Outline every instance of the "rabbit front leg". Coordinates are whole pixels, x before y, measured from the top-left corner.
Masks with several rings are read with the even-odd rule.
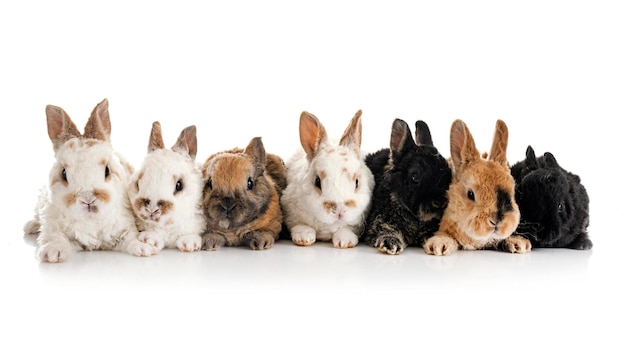
[[[355,247],[358,243],[358,237],[349,227],[345,227],[337,230],[332,236],[332,243],[335,248],[351,248]]]
[[[37,256],[40,261],[45,262],[56,263],[65,262],[70,255],[74,253],[76,249],[67,236],[61,233],[55,232],[57,233],[41,233],[39,240],[39,247],[37,250]]]
[[[316,240],[316,231],[312,227],[302,224],[298,224],[293,227],[290,231],[292,238],[293,243],[300,246],[308,246],[313,244]]]
[[[202,237],[197,234],[186,234],[188,235],[183,235],[177,239],[176,244],[177,248],[181,251],[186,252],[192,252],[200,250],[202,246]]]
[[[243,234],[241,240],[243,245],[247,245],[249,247],[253,250],[263,250],[271,248],[273,245],[275,240],[273,232],[269,230],[265,229],[258,229],[256,230],[247,232]]]
[[[159,251],[155,245],[145,242],[140,240],[136,231],[130,230],[125,236],[119,247],[119,249],[135,256],[144,257],[151,256],[158,253]]]
[[[437,232],[434,236],[430,237],[424,244],[424,249],[427,254],[439,256],[444,256],[449,255],[453,252],[458,250],[459,246],[458,242],[454,238],[448,234],[444,232]]]
[[[148,231],[141,231],[138,236],[138,240],[141,242],[151,245],[155,248],[157,252],[162,250],[164,248],[165,244],[164,240],[162,236],[159,232],[150,230],[146,230]]]
[[[206,232],[202,237],[202,248],[206,250],[213,251],[217,250],[222,247],[226,245],[226,237],[220,233],[214,232]]]
[[[527,239],[523,237],[516,235],[511,235],[504,240],[502,245],[504,250],[513,253],[525,253],[531,251],[531,242]]]

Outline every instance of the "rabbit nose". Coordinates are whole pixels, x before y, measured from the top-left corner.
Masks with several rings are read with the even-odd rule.
[[[232,211],[235,206],[235,203],[232,198],[224,198],[220,204],[224,211],[228,213],[228,212]]]
[[[89,192],[84,192],[79,195],[79,200],[82,204],[86,205],[90,205],[94,203],[95,203],[96,199],[95,195],[93,193]]]

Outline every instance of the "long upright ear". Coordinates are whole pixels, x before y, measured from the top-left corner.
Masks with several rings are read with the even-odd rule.
[[[149,153],[155,150],[162,149],[164,149],[164,142],[162,136],[162,131],[161,126],[159,121],[154,121],[152,125],[147,151]]]
[[[267,158],[263,143],[261,137],[254,137],[250,142],[244,151],[244,154],[252,158],[258,170],[264,170],[266,164]]]
[[[474,140],[466,124],[462,120],[456,119],[451,126],[450,139],[450,145],[451,157],[454,166],[454,170],[459,171],[463,167],[469,163],[480,159],[480,153],[476,148]]]
[[[496,123],[496,127],[490,153],[489,155],[489,159],[498,163],[505,167],[508,167],[508,163],[506,153],[508,142],[508,129],[506,125],[502,120],[498,119]]]
[[[416,131],[415,132],[415,138],[416,144],[421,145],[426,145],[433,146],[433,142],[432,140],[431,133],[428,126],[424,121],[418,120],[415,124]]]
[[[533,170],[538,169],[538,163],[536,157],[536,155],[533,148],[529,145],[526,150],[526,157],[525,162],[526,166],[529,170]]]
[[[319,148],[321,143],[327,141],[328,137],[325,129],[317,117],[305,111],[301,113],[299,127],[300,138],[301,144],[307,156],[308,160],[311,160],[314,156]]]
[[[111,124],[109,114],[108,105],[108,101],[105,97],[105,99],[95,106],[88,120],[84,130],[84,137],[96,139],[104,141],[109,141],[111,132]]]
[[[197,153],[197,142],[196,127],[195,125],[191,125],[182,130],[175,144],[173,145],[172,150],[181,153],[188,154],[194,161]]]
[[[80,137],[81,135],[76,126],[66,112],[62,108],[52,105],[47,105],[45,110],[47,119],[48,136],[53,144],[53,148],[55,151],[66,141],[71,138]]]
[[[339,144],[347,147],[353,150],[358,154],[360,154],[360,150],[362,135],[362,125],[361,121],[362,111],[358,110],[353,117],[344,132],[339,142]]]
[[[392,125],[391,133],[390,138],[390,148],[391,156],[398,155],[402,153],[405,149],[414,148],[417,146],[411,135],[410,129],[407,123],[400,119],[395,119]]]
[[[559,166],[559,165],[556,159],[552,153],[548,152],[544,153],[544,158],[546,163],[546,167],[551,168],[558,168]]]

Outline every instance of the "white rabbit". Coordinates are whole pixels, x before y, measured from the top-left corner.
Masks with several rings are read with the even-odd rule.
[[[133,168],[120,154],[113,150],[110,140],[111,126],[108,108],[108,100],[104,99],[93,110],[82,135],[65,111],[59,107],[51,105],[46,106],[48,134],[52,142],[56,160],[49,174],[49,185],[43,189],[34,219],[24,225],[25,233],[38,233],[37,242],[37,257],[43,262],[63,262],[73,253],[78,250],[121,250],[137,256],[150,256],[157,252],[152,245],[141,242],[137,239],[138,232],[126,191],[129,176],[133,172]]]
[[[132,207],[137,220],[140,241],[152,244],[160,251],[164,248],[177,248],[182,251],[198,251],[202,247],[201,235],[206,227],[201,205],[203,186],[201,170],[195,162],[197,147],[196,127],[192,125],[182,130],[176,142],[171,149],[166,149],[164,145],[160,123],[156,120],[152,125],[147,154],[140,169],[131,176],[128,192]]]
[[[374,184],[374,178],[370,170],[366,165],[360,150],[362,129],[360,109],[354,116],[338,142],[330,141],[324,127],[315,115],[305,112],[301,113],[299,126],[302,149],[298,150],[287,162],[287,185],[281,198],[281,205],[284,210],[284,222],[294,244],[307,247],[317,241],[331,241],[335,248],[350,248],[356,246],[364,230],[364,221],[370,206],[372,192]]]

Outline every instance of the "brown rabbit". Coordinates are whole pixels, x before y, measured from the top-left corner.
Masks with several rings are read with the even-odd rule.
[[[237,148],[217,153],[207,158],[202,169],[203,179],[205,184],[203,194],[203,206],[208,228],[203,236],[203,249],[216,250],[223,246],[236,246],[245,245],[255,250],[270,249],[278,238],[282,228],[283,216],[280,204],[280,196],[286,184],[286,170],[282,160],[276,155],[266,153],[261,138],[257,137],[252,139],[245,149]]]
[[[426,253],[434,255],[448,255],[459,249],[470,250],[493,248],[514,253],[524,253],[531,250],[531,242],[523,237],[511,234],[516,230],[520,220],[520,212],[514,196],[515,182],[511,175],[506,155],[508,140],[508,128],[502,120],[498,120],[490,154],[482,157],[466,124],[460,120],[455,120],[452,125],[450,135],[451,162],[453,171],[451,184],[447,192],[448,204],[441,220],[438,232],[425,243],[424,248]]]

